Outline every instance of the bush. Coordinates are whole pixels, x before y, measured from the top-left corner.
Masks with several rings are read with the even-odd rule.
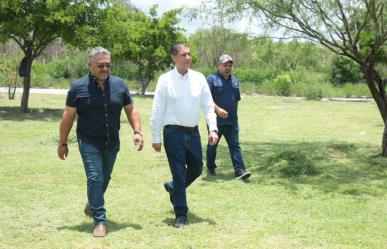
[[[292,82],[292,80],[289,74],[280,74],[274,79],[273,83],[274,91],[275,91],[277,95],[285,96],[289,96],[290,94],[290,90]]]
[[[336,85],[340,85],[347,82],[356,83],[360,81],[363,77],[358,64],[357,64],[352,60],[346,57],[342,56],[337,56],[333,59],[332,63],[331,82]]]
[[[66,57],[54,59],[51,64],[52,64],[53,69],[52,76],[56,78],[75,79],[79,78],[87,74],[88,73],[87,62],[87,57],[85,56],[64,56]]]
[[[328,75],[324,73],[313,71],[301,70],[299,71],[295,71],[287,72],[290,76],[292,80],[292,82],[296,84],[303,83],[310,85],[313,84],[318,84],[322,82],[328,82],[329,80],[329,75]]]
[[[235,68],[233,71],[233,75],[242,83],[246,82],[261,83],[266,80],[271,80],[278,74],[278,70],[270,68]],[[217,71],[217,68],[196,68],[194,69],[204,74],[206,77],[213,73]]]
[[[251,82],[260,83],[264,81],[265,80],[270,80],[274,78],[278,73],[278,70],[277,70],[270,68],[253,68],[255,69],[250,68],[244,69],[237,68],[233,70],[233,74],[237,77],[240,82]]]
[[[309,88],[307,88],[304,95],[307,100],[320,100],[324,97],[323,90],[317,85],[310,85]]]

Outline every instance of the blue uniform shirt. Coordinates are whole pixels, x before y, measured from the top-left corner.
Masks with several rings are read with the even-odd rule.
[[[238,120],[237,111],[237,102],[241,100],[238,80],[232,75],[226,80],[223,76],[216,72],[207,77],[207,81],[214,101],[216,105],[223,109],[225,109],[228,113],[228,117],[225,119],[217,117],[217,121],[218,127],[223,126],[229,125],[233,125],[237,124]]]
[[[131,95],[123,80],[117,77],[109,76],[103,92],[97,83],[96,78],[90,75],[87,75],[82,78],[75,81],[69,89],[65,105],[77,108],[77,114],[78,118],[77,125],[77,137],[85,141],[94,145],[101,150],[105,150],[106,148],[116,144],[119,142],[120,118],[122,107],[133,103]]]

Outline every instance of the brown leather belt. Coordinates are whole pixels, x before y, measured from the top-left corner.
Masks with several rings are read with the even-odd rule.
[[[198,132],[198,126],[192,127],[188,127],[177,125],[165,125],[164,128],[166,129],[170,129],[179,131],[187,133],[191,133]]]

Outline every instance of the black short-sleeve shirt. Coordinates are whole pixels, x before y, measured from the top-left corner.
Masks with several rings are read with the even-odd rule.
[[[105,150],[106,148],[116,144],[119,142],[120,118],[122,108],[125,106],[133,103],[133,101],[129,90],[121,78],[113,76],[109,76],[103,92],[97,83],[95,77],[89,74],[80,79],[75,81],[69,89],[65,105],[77,108],[77,114],[78,118],[77,125],[77,137],[85,141],[94,145],[101,150]]]

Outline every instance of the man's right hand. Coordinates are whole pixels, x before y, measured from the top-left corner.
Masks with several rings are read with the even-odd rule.
[[[225,110],[219,107],[217,108],[216,109],[216,113],[219,117],[224,119],[228,117],[228,112]]]
[[[65,159],[68,155],[68,149],[67,145],[63,146],[65,145],[58,145],[57,152],[59,158],[63,160],[65,160]]]
[[[153,149],[157,152],[161,152],[161,143],[152,143],[152,145]]]

